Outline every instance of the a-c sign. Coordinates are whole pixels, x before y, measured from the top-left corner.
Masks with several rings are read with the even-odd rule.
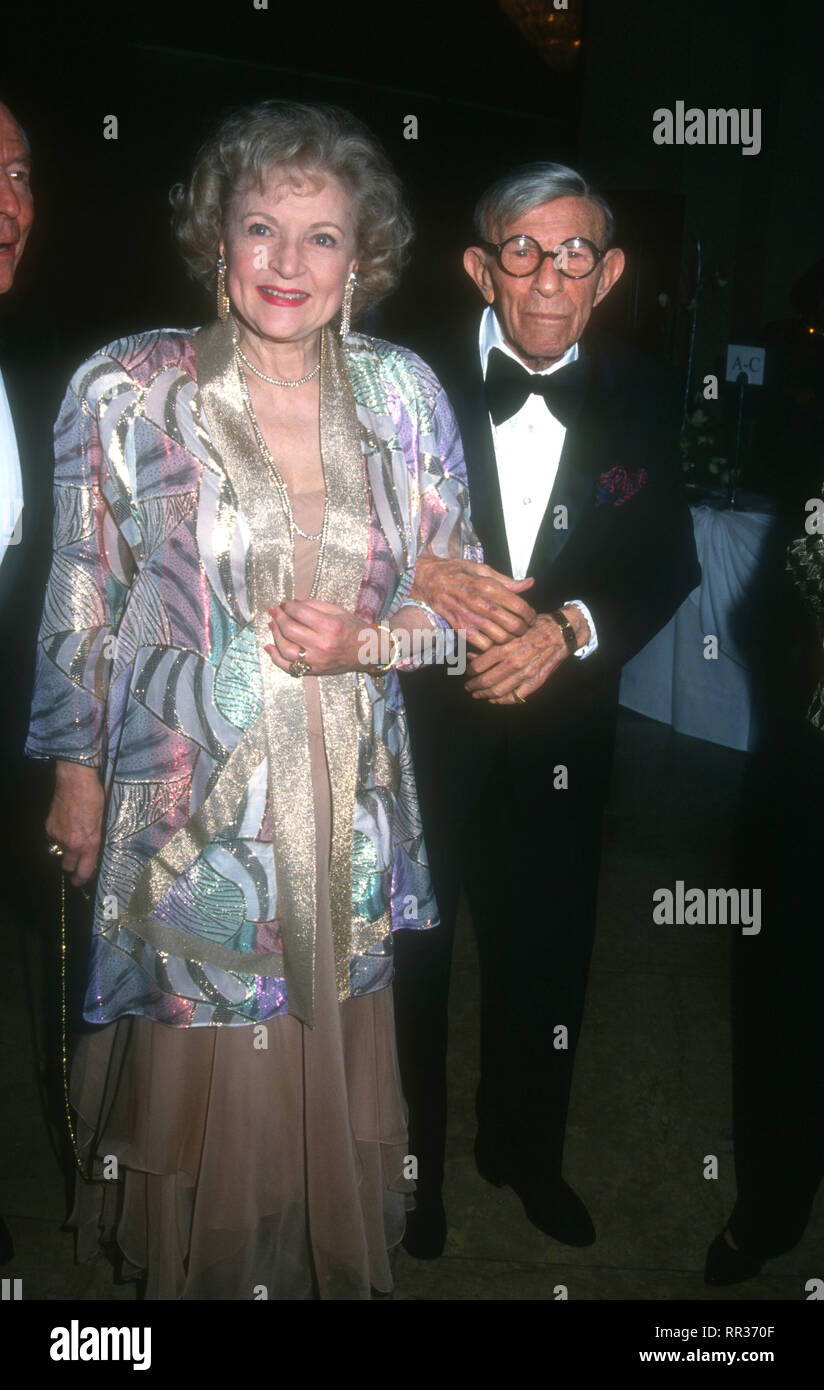
[[[742,372],[746,374],[749,385],[762,385],[764,380],[765,348],[739,345],[728,345],[725,380],[735,383]]]

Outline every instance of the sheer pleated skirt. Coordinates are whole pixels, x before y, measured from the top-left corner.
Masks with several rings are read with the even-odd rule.
[[[87,1259],[101,1246],[114,1242],[122,1253],[124,1277],[145,1273],[147,1299],[362,1299],[392,1290],[390,1251],[401,1239],[413,1184],[404,1177],[406,1126],[392,1039],[392,992],[388,989],[337,1005],[337,1030],[321,1018],[312,1032],[291,1017],[273,1019],[266,1028],[267,1047],[256,1046],[254,1028],[170,1029],[137,1016],[122,1020],[80,1040],[72,1071],[72,1101],[78,1113],[78,1139],[87,1169],[91,1154],[99,1181],[78,1180],[71,1223],[76,1229],[78,1259]]]

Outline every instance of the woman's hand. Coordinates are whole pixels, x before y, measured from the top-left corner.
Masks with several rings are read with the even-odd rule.
[[[357,615],[336,605],[313,599],[299,601],[285,600],[277,607],[269,610],[273,620],[269,624],[274,642],[265,648],[275,664],[286,672],[302,652],[314,675],[324,675],[364,669],[367,664],[358,654],[376,627]]]
[[[49,839],[59,844],[64,851],[60,861],[61,868],[72,876],[71,881],[76,887],[86,883],[94,874],[101,844],[104,801],[104,792],[96,769],[70,762],[57,761],[55,790],[44,828]]]

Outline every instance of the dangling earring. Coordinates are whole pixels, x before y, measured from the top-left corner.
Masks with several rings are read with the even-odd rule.
[[[351,271],[346,284],[341,314],[340,333],[341,341],[345,340],[349,333],[350,329],[351,308],[354,289],[357,285],[357,278],[355,272]]]
[[[223,256],[219,254],[217,262],[217,289],[216,296],[218,317],[223,322],[227,321],[230,311],[230,303],[226,288],[226,264]]]

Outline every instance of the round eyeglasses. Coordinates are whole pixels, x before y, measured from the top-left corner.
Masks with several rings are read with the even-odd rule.
[[[557,270],[567,278],[580,279],[590,275],[607,254],[587,239],[578,237],[570,238],[551,250],[544,250],[536,240],[530,236],[521,234],[507,238],[503,243],[480,242],[481,245],[493,253],[501,270],[511,276],[524,277],[535,273],[547,258],[552,259]]]

